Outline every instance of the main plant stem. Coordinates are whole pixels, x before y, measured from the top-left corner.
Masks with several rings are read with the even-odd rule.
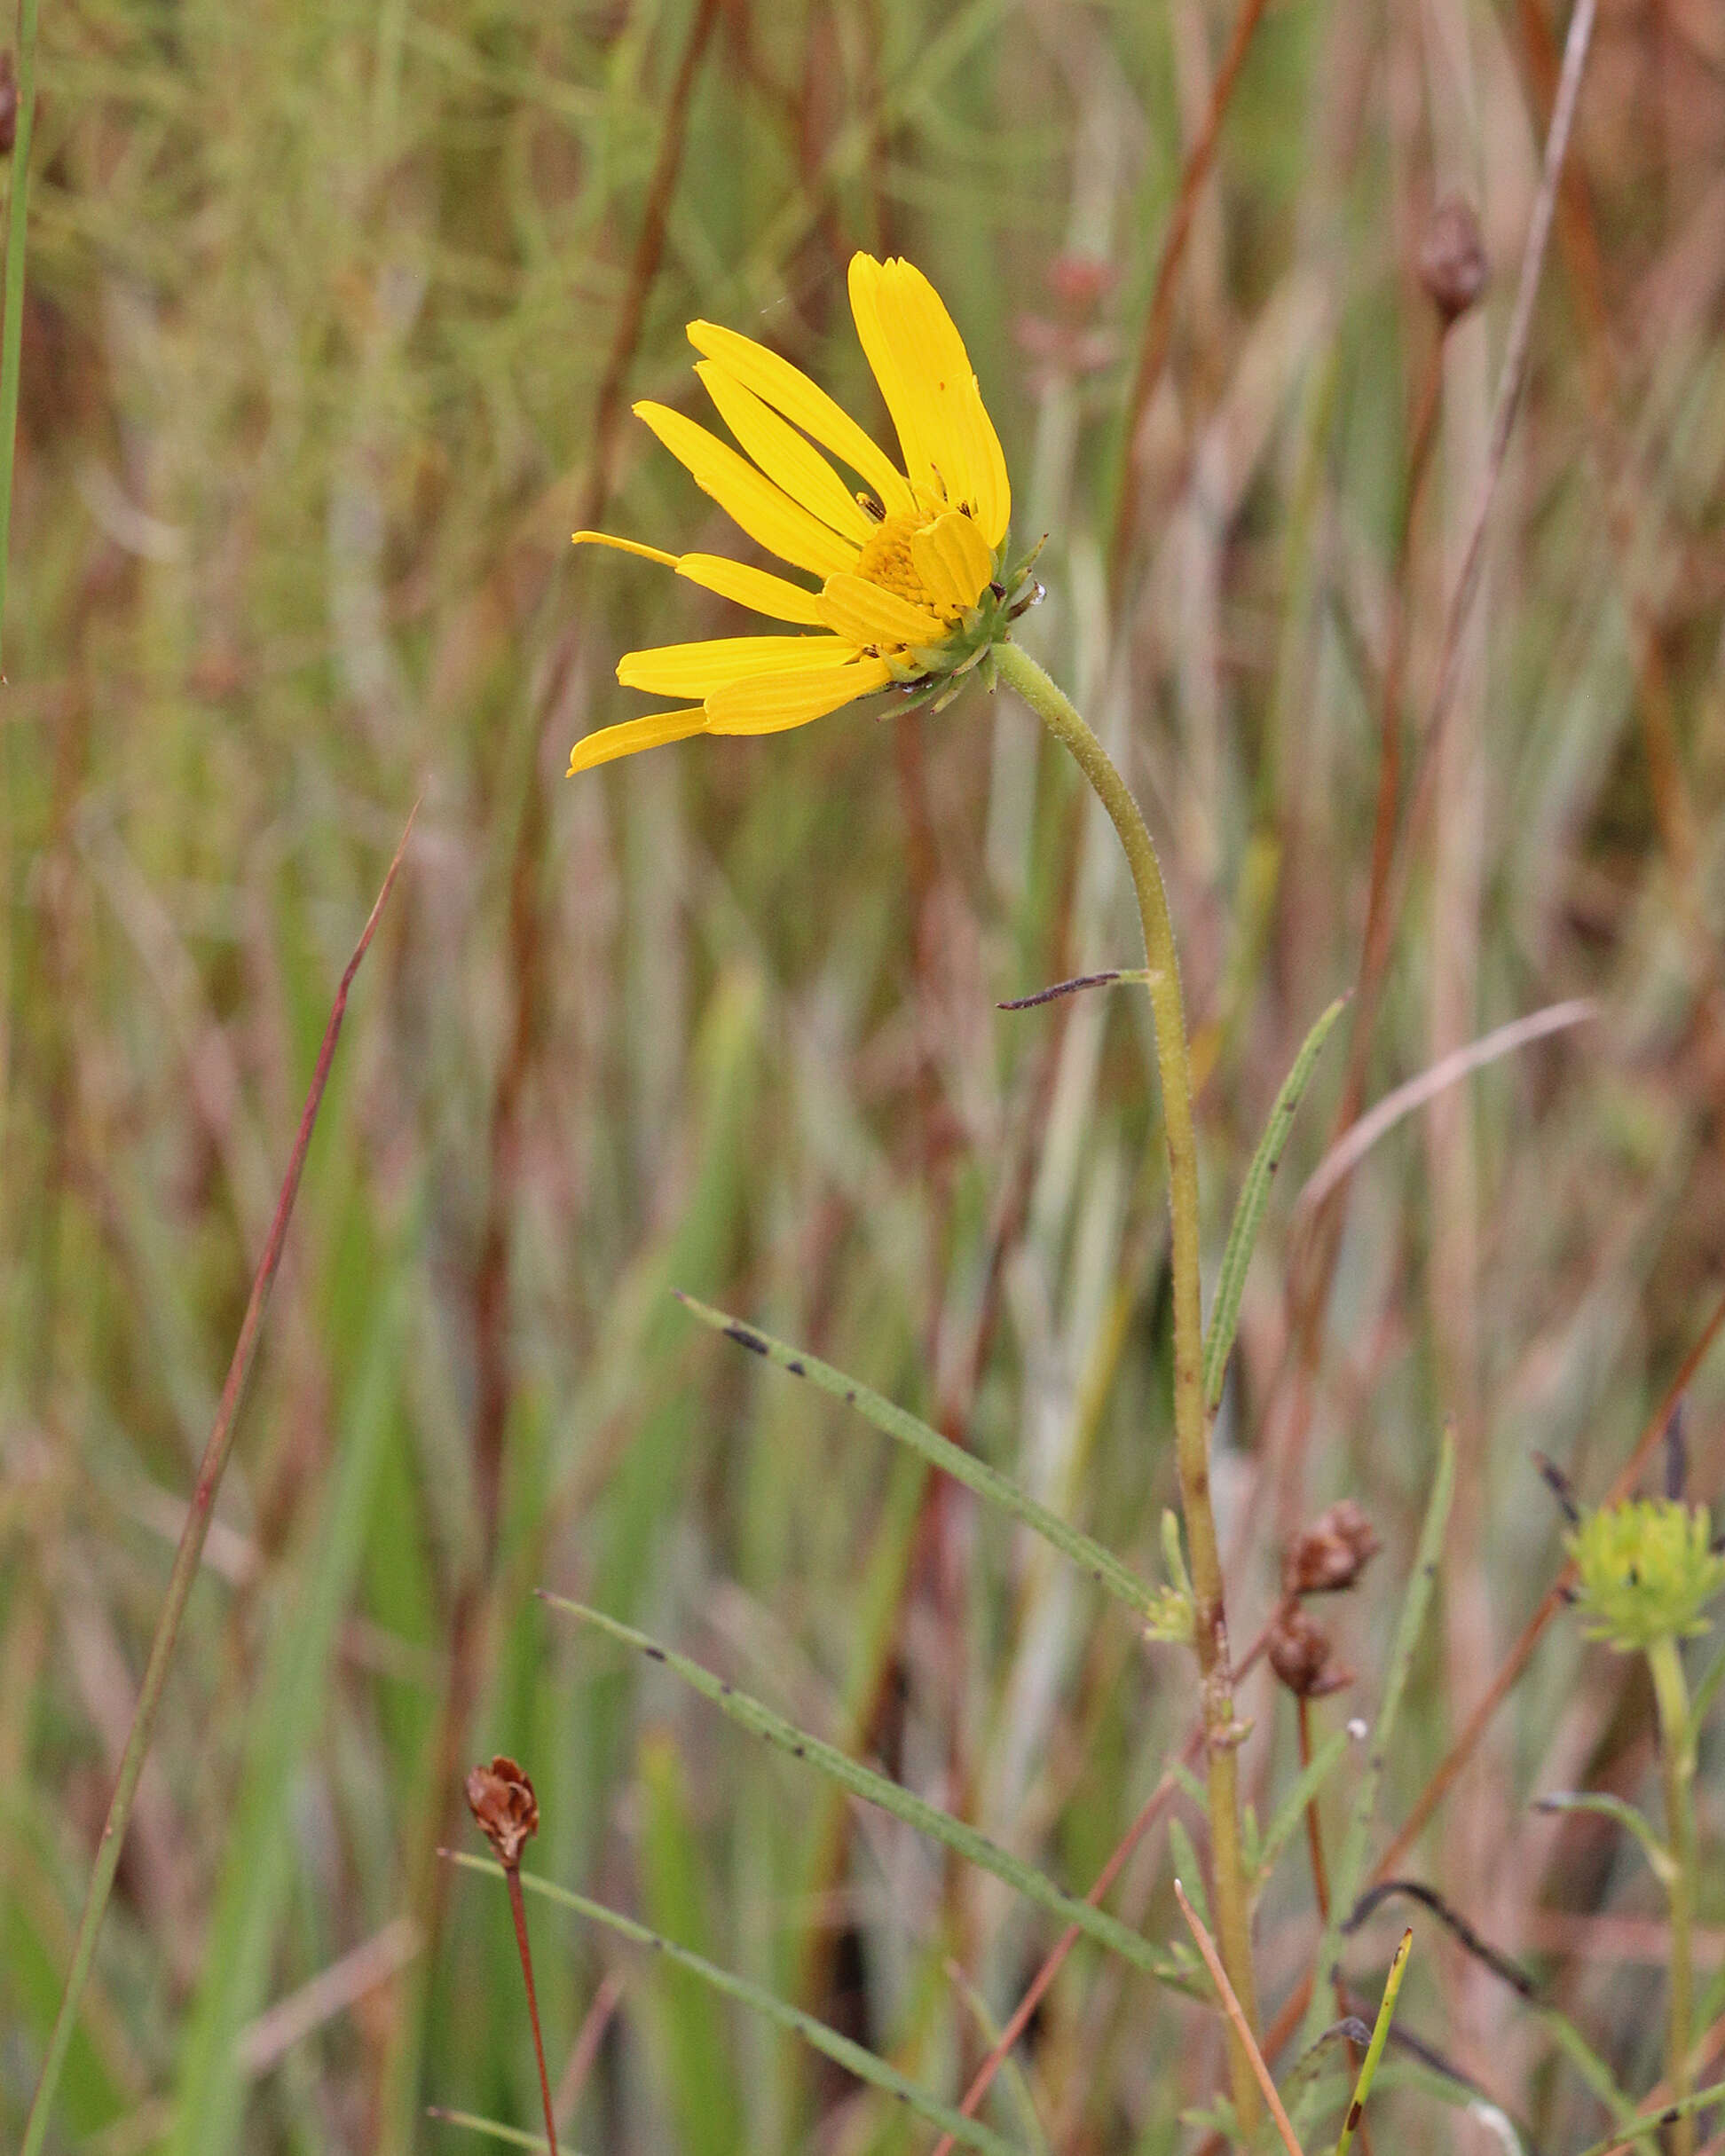
[[[1676,1641],[1668,1637],[1657,1641],[1647,1651],[1658,1714],[1668,1847],[1673,1867],[1668,1886],[1671,1943],[1667,2087],[1672,2104],[1682,2105],[1692,2092],[1691,2064],[1693,2010],[1692,1946],[1696,1867],[1695,1829],[1691,1790],[1696,1761],[1688,1691]],[[1687,2113],[1673,2124],[1672,2156],[1694,2156],[1697,2121]]]
[[[1201,1387],[1202,1337],[1196,1151],[1188,1050],[1176,944],[1160,864],[1138,806],[1102,745],[1069,699],[1021,647],[1010,641],[996,647],[995,660],[1003,677],[1073,757],[1112,821],[1125,852],[1141,917],[1162,1094],[1170,1189],[1174,1339],[1174,1413],[1177,1460],[1192,1581],[1208,1759],[1208,1796],[1218,1946],[1229,1979],[1254,2033],[1258,2020],[1239,1821],[1237,1743],[1220,1555],[1209,1486],[1208,1417]],[[1247,2050],[1230,2032],[1231,2080],[1243,2139],[1249,2137],[1259,2118],[1260,2094]]]

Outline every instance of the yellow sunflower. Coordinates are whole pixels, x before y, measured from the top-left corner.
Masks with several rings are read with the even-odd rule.
[[[743,454],[679,412],[650,401],[633,409],[744,532],[820,587],[713,555],[676,555],[600,532],[578,531],[573,539],[637,554],[769,618],[811,633],[731,637],[628,652],[616,669],[623,686],[691,701],[599,730],[576,744],[570,774],[648,748],[702,734],[762,734],[799,726],[893,684],[914,695],[938,693],[987,658],[1024,603],[1029,563],[1004,570],[1011,492],[1004,457],[962,339],[932,284],[911,264],[855,255],[849,266],[849,294],[858,336],[900,437],[903,470],[822,389],[777,353],[730,330],[697,319],[687,332],[701,358],[695,369]],[[823,450],[864,483],[855,491]]]

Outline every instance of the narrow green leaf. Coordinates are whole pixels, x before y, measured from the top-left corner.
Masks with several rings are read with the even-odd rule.
[[[1174,1875],[1186,1888],[1188,1898],[1206,1929],[1214,1929],[1202,1869],[1188,1831],[1183,1821],[1177,1816],[1170,1820],[1168,1831],[1170,1855]]]
[[[543,2135],[532,2133],[476,2113],[438,2106],[429,2106],[425,2113],[429,2118],[477,2132],[489,2137],[516,2147],[548,2152],[549,2145]]]
[[[913,1415],[839,1370],[679,1291],[679,1299],[697,1318],[779,1367],[808,1381],[855,1410],[878,1430],[908,1446],[941,1470],[1042,1537],[1145,1622],[1157,1614],[1157,1593],[1103,1546],[1063,1521],[976,1456],[954,1444]]]
[[[1412,1928],[1406,1929],[1390,1963],[1374,2028],[1336,2144],[1335,2156],[1345,2156],[1354,2131],[1362,2116],[1382,2058],[1413,1941]]]
[[[1641,2114],[1580,2152],[1582,2156],[1611,2156],[1661,2127],[1710,2107],[1725,2098],[1725,2082],[1715,2082],[1655,2112]]]
[[[1003,2136],[936,2097],[871,2052],[762,1987],[709,1961],[617,1911],[539,1876],[524,1871],[519,1874],[523,1889],[584,1917],[681,1966],[721,1994],[807,2042],[861,2081],[883,2090],[957,2141],[988,2156],[1020,2156]],[[449,1852],[450,1861],[462,1869],[503,1879],[503,1869],[495,1860],[461,1852]]]
[[[1675,1877],[1675,1868],[1671,1853],[1643,1814],[1619,1797],[1602,1792],[1554,1792],[1537,1800],[1535,1808],[1542,1813],[1585,1813],[1606,1818],[1631,1833],[1642,1847],[1660,1882],[1667,1885]]]
[[[1277,1098],[1240,1192],[1218,1276],[1203,1351],[1203,1378],[1207,1404],[1213,1412],[1220,1402],[1229,1355],[1233,1341],[1246,1277],[1273,1179],[1299,1106],[1325,1041],[1349,999],[1344,995],[1331,1003],[1312,1026]]]
[[[1430,1599],[1453,1492],[1455,1471],[1454,1432],[1446,1428],[1441,1441],[1438,1469],[1392,1643],[1376,1719],[1370,1735],[1367,1760],[1332,1880],[1330,1912],[1317,1952],[1311,1999],[1301,2033],[1303,2048],[1310,2048],[1324,2030],[1331,1971],[1338,1957],[1342,1923],[1358,1899],[1365,1877],[1367,1849],[1384,1769],[1413,1657]]]
[[[1725,1648],[1721,1648],[1697,1682],[1692,1693],[1690,1711],[1690,1725],[1692,1734],[1698,1736],[1702,1726],[1725,1680]]]
[[[1564,2014],[1551,2006],[1537,2008],[1538,2018],[1560,2050],[1566,2055],[1586,2085],[1620,2126],[1632,2122],[1636,2115],[1634,2103],[1609,2067]],[[1657,2138],[1650,2134],[1642,2143],[1650,2156],[1653,2156],[1658,2145]]]
[[[935,1840],[1009,1885],[1038,1908],[1080,1930],[1146,1974],[1158,1974],[1154,1945],[1108,1914],[1061,1891],[1041,1871],[998,1845],[972,1827],[792,1724],[696,1663],[603,1613],[541,1590],[541,1598],[549,1605],[582,1619],[670,1669],[740,1727]]]
[[[1301,1823],[1306,1811],[1352,1742],[1346,1728],[1337,1731],[1320,1747],[1288,1792],[1272,1818],[1262,1845],[1259,1861],[1260,1885],[1266,1880],[1284,1846]]]
[[[688,2156],[729,2156],[744,2144],[742,2105],[724,2008],[709,1989],[684,1970],[660,1971],[654,2033],[661,2039],[663,2083],[669,2089],[679,2139]],[[639,1854],[643,1904],[654,1929],[698,1952],[709,1947],[712,1934],[700,1851],[690,1819],[687,1782],[674,1738],[663,1730],[647,1734],[640,1747],[640,1778],[644,1795]]]
[[[1363,2022],[1351,2017],[1331,2025],[1314,2043],[1303,2053],[1280,2088],[1285,2106],[1303,2142],[1309,2123],[1326,2101],[1332,2100],[1332,2085],[1342,2081],[1350,2069],[1350,2046],[1358,2047],[1369,2042],[1370,2031]]]
[[[272,1628],[264,1667],[251,1703],[245,1768],[234,1809],[224,1867],[181,2056],[174,2128],[168,2143],[173,2156],[223,2156],[240,2141],[246,2097],[236,2040],[240,2026],[264,2004],[275,1947],[293,1884],[295,1849],[288,1810],[296,1773],[313,1744],[325,1711],[338,1627],[363,1556],[381,1460],[396,1407],[406,1325],[406,1297],[399,1279],[386,1287],[374,1316],[372,1336],[319,1511],[303,1546],[304,1563],[289,1607]]]

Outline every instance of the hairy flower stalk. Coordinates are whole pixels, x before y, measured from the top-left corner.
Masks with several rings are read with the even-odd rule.
[[[1209,1490],[1200,1287],[1196,1153],[1188,1050],[1174,935],[1156,853],[1133,796],[1082,715],[1011,635],[1011,623],[1041,594],[1030,574],[1037,548],[1015,560],[1009,552],[1010,485],[1004,457],[961,337],[931,284],[912,264],[856,255],[849,264],[849,294],[858,336],[899,437],[902,468],[823,389],[771,350],[707,321],[689,326],[702,383],[736,447],[664,405],[640,403],[634,411],[744,532],[819,586],[712,554],[669,552],[588,531],[573,538],[642,556],[799,633],[724,638],[627,653],[616,669],[622,685],[686,701],[591,733],[574,746],[570,773],[699,734],[763,734],[798,727],[884,689],[940,708],[969,677],[1006,680],[1075,759],[1112,820],[1126,854],[1142,920],[1162,1091],[1172,1222],[1176,1446],[1191,1568],[1192,1635],[1202,1682],[1216,1910],[1222,1962],[1248,2026],[1256,2027],[1256,2005],[1239,1820],[1235,1726],[1220,1558]],[[1231,2083],[1243,2138],[1260,2117],[1260,2095],[1245,2044],[1230,2034]]]

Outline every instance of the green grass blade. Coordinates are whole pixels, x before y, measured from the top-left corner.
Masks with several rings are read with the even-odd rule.
[[[1043,1873],[965,1823],[794,1725],[694,1662],[603,1613],[540,1590],[546,1603],[577,1617],[667,1667],[743,1728],[937,1841],[1001,1880],[1045,1912],[1075,1927],[1146,1974],[1158,1976],[1160,1964],[1154,1945],[1105,1912],[1063,1892]]]
[[[1281,1801],[1264,1837],[1259,1857],[1260,1884],[1266,1880],[1285,1845],[1302,1822],[1306,1811],[1352,1742],[1345,1727],[1335,1732],[1318,1751]]]
[[[429,2106],[425,2115],[429,2118],[469,2129],[513,2146],[548,2152],[549,2145],[543,2135],[537,2134],[468,2112],[439,2106]],[[559,2146],[564,2156],[574,2156],[560,2140]]]
[[[1361,2117],[1373,2084],[1387,2039],[1414,1936],[1411,1927],[1406,1930],[1391,1961],[1374,2029],[1336,2145],[1335,2156],[1344,2156]]]
[[[1725,1648],[1721,1648],[1696,1686],[1691,1696],[1690,1719],[1691,1731],[1697,1735],[1725,1681]]]
[[[1338,1955],[1342,1924],[1356,1901],[1365,1879],[1367,1849],[1389,1748],[1392,1741],[1414,1654],[1430,1602],[1453,1493],[1455,1473],[1455,1446],[1453,1430],[1444,1430],[1437,1473],[1416,1550],[1414,1564],[1396,1627],[1377,1716],[1369,1738],[1367,1758],[1332,1879],[1330,1911],[1315,1958],[1312,1997],[1302,2031],[1302,2048],[1311,2048],[1326,2026],[1330,1971]]]
[[[730,2156],[744,2144],[743,2108],[724,2007],[713,1992],[684,1970],[658,1971],[657,2033],[662,2039],[662,2084],[667,2089],[679,2139],[686,2156]],[[644,1799],[639,1849],[641,1885],[645,1912],[655,1930],[702,1953],[712,1945],[712,1929],[700,1849],[691,1820],[687,1780],[674,1737],[666,1730],[648,1732],[640,1747],[640,1780]]]
[[[1101,1544],[1065,1523],[976,1456],[954,1444],[926,1424],[864,1385],[816,1358],[681,1292],[678,1298],[697,1318],[767,1360],[855,1409],[872,1427],[914,1451],[930,1463],[1045,1539],[1144,1622],[1154,1616],[1157,1593]]]
[[[311,1139],[345,1018],[352,982],[369,947],[399,870],[418,809],[414,807],[336,991],[267,1239],[252,1286],[176,1554],[91,1877],[53,2028],[50,2034],[20,2148],[20,2156],[42,2156],[57,2087],[93,1963],[97,1944],[192,1586],[200,1565],[216,1499],[231,1452]]]
[[[1213,1413],[1220,1401],[1247,1274],[1273,1181],[1296,1113],[1321,1049],[1348,999],[1343,995],[1331,1003],[1313,1024],[1278,1096],[1241,1190],[1219,1271],[1203,1352],[1203,1380],[1207,1404]]]
[[[520,1874],[522,1888],[587,1919],[679,1965],[724,1995],[800,2038],[861,2081],[894,2097],[910,2110],[982,2156],[1020,2156],[1003,2136],[937,2098],[871,2052],[767,1990],[702,1957],[616,1910],[525,1870]],[[463,1869],[503,1879],[502,1868],[495,1860],[453,1851],[449,1860]]]
[[[1672,1855],[1648,1820],[1638,1810],[1620,1798],[1603,1792],[1555,1792],[1538,1799],[1535,1808],[1540,1812],[1558,1814],[1584,1813],[1606,1818],[1628,1831],[1641,1845],[1658,1879],[1668,1886],[1676,1873]]]
[[[1351,2069],[1351,2049],[1369,2042],[1370,2032],[1363,2022],[1350,2017],[1329,2026],[1315,2043],[1302,2054],[1280,2086],[1284,2104],[1304,2143],[1307,2125],[1328,2096],[1330,2082],[1340,2080]]]
[[[1714,2083],[1656,2112],[1641,2114],[1580,2152],[1580,2156],[1612,2156],[1658,2129],[1725,2100],[1725,2081]]]
[[[1620,2126],[1631,2123],[1636,2118],[1634,2102],[1622,2088],[1611,2070],[1564,2014],[1555,2008],[1547,2006],[1537,2009],[1539,2021],[1575,2069],[1579,2078]],[[1648,2156],[1657,2156],[1658,2137],[1649,2134],[1642,2144]]]
[[[288,1811],[298,1767],[313,1743],[326,1711],[337,1629],[358,1573],[372,1518],[377,1475],[397,1405],[406,1329],[404,1296],[398,1287],[386,1292],[317,1518],[303,1546],[305,1570],[291,1604],[272,1630],[271,1649],[249,1712],[245,1771],[234,1807],[232,1835],[181,2059],[171,2156],[221,2156],[240,2140],[245,2097],[237,2041],[241,2026],[264,2003],[274,1949],[293,1881],[294,1844]]]

